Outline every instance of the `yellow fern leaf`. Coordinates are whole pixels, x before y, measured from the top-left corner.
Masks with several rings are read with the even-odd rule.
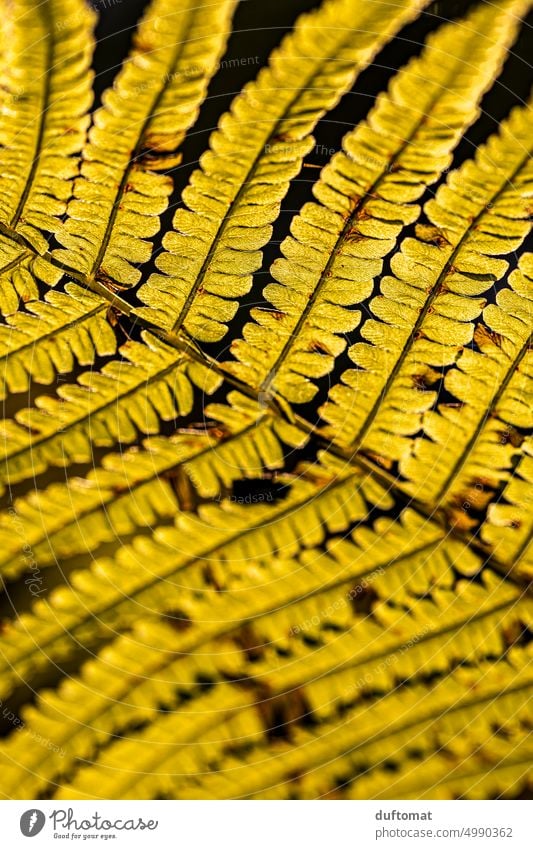
[[[153,0],[138,28],[133,49],[112,89],[103,94],[103,107],[96,113],[85,151],[81,177],[75,182],[74,197],[68,208],[68,219],[56,236],[65,249],[52,251],[56,260],[83,273],[89,280],[110,278],[121,285],[136,283],[141,276],[137,266],[151,257],[151,243],[146,240],[158,233],[160,214],[166,209],[172,186],[171,178],[153,172],[169,167],[176,161],[175,152],[193,122],[228,35],[235,0],[222,0],[217,4],[200,5],[194,0]]]
[[[229,371],[264,394],[279,393],[293,403],[309,402],[317,392],[316,380],[328,373],[346,346],[345,336],[360,323],[361,311],[350,309],[372,293],[373,281],[382,272],[382,258],[391,251],[402,228],[416,219],[419,209],[414,202],[450,163],[450,152],[479,111],[478,101],[497,72],[518,28],[518,15],[525,12],[525,3],[505,1],[476,8],[465,20],[442,27],[430,39],[420,57],[414,59],[393,79],[388,93],[381,96],[367,118],[343,139],[343,148],[324,169],[313,190],[320,203],[308,203],[291,223],[291,235],[282,244],[283,259],[275,261],[271,271],[276,281],[263,291],[272,308],[252,309],[253,322],[244,326],[244,340],[235,340],[230,347],[239,362],[226,364]]]
[[[418,431],[424,413],[434,405],[436,393],[427,388],[439,378],[435,368],[452,365],[461,350],[472,341],[475,320],[487,303],[479,296],[504,275],[508,263],[497,257],[518,248],[529,231],[529,201],[533,171],[532,147],[533,109],[527,107],[514,110],[499,132],[477,151],[476,158],[450,174],[447,181],[424,207],[431,224],[420,228],[417,239],[407,238],[391,260],[392,276],[385,277],[380,284],[381,294],[370,301],[372,316],[362,326],[361,334],[366,341],[357,343],[348,352],[358,369],[345,372],[341,383],[332,388],[329,401],[322,410],[325,419],[335,426],[335,438],[341,443],[373,452],[391,460],[401,460],[411,447],[410,436]],[[410,488],[412,493],[425,497],[422,485]]]
[[[62,271],[54,267],[42,257],[36,256],[32,252],[6,236],[0,235],[0,314],[6,316],[16,313],[21,302],[26,303],[39,297],[38,285],[40,280],[50,286],[56,285],[63,276]]]
[[[8,693],[14,683],[14,665],[20,675],[44,666],[54,657],[62,657],[72,651],[71,639],[82,639],[97,643],[108,624],[117,630],[136,620],[139,607],[156,609],[176,603],[182,606],[187,600],[182,592],[185,585],[205,587],[197,561],[208,562],[213,572],[220,572],[222,561],[243,563],[252,556],[251,565],[238,570],[233,580],[256,580],[255,560],[267,564],[274,550],[288,557],[302,548],[319,544],[328,529],[333,531],[369,514],[365,494],[371,503],[382,501],[384,505],[392,503],[384,491],[370,481],[362,483],[361,491],[355,488],[356,480],[350,472],[332,478],[332,470],[312,467],[305,477],[301,476],[286,498],[275,505],[257,504],[246,507],[230,501],[202,506],[197,514],[178,513],[174,527],[160,527],[152,537],[140,537],[131,545],[122,547],[115,561],[110,559],[98,561],[94,569],[81,570],[72,577],[70,588],[62,587],[52,593],[47,602],[36,601],[33,615],[21,616],[5,635],[0,666],[2,673],[1,692]],[[271,602],[260,593],[255,600],[259,610]],[[223,576],[226,583],[232,581],[232,572]],[[80,597],[85,598],[80,616]],[[190,641],[198,640],[198,635],[193,632]],[[36,649],[36,640],[46,652]]]
[[[305,434],[275,418],[266,410],[257,418],[257,408],[247,399],[234,393],[228,397],[229,405],[213,404],[205,407],[205,415],[216,420],[215,432],[179,433],[172,437],[154,437],[145,441],[143,451],[136,448],[128,452],[106,455],[95,469],[82,478],[74,478],[65,484],[53,484],[44,490],[31,491],[28,495],[14,500],[8,510],[0,514],[0,574],[11,581],[28,570],[28,545],[31,549],[31,560],[43,568],[64,559],[94,551],[103,543],[119,543],[124,536],[154,526],[163,518],[172,518],[180,508],[179,493],[174,492],[171,482],[173,477],[183,471],[201,498],[216,498],[238,478],[260,478],[266,470],[282,469],[284,464],[282,443],[301,447],[306,439]]]
[[[113,355],[116,351],[116,336],[106,319],[107,305],[101,298],[73,283],[67,283],[64,292],[49,292],[42,301],[36,298],[38,292],[35,288],[35,297],[30,297],[26,312],[17,312],[7,318],[6,325],[0,327],[0,368],[2,376],[0,388],[0,398],[4,399],[10,393],[26,392],[32,380],[40,384],[51,384],[57,373],[67,373],[73,370],[75,360],[82,366],[91,366],[98,356]]]
[[[303,15],[272,57],[269,65],[235,100],[230,112],[223,116],[198,169],[182,195],[186,208],[176,211],[173,230],[162,241],[167,250],[155,262],[162,274],[153,274],[139,295],[149,308],[139,310],[139,314],[176,333],[184,327],[193,338],[210,343],[223,337],[227,329],[226,323],[235,315],[239,298],[249,291],[253,274],[261,265],[261,248],[267,243],[291,178],[297,174],[311,145],[310,133],[322,114],[333,106],[384,43],[425,5],[425,0],[400,0],[392,6],[379,0],[327,0],[319,10]],[[316,32],[321,31],[317,53]]]
[[[190,359],[188,355],[166,345],[144,330],[144,343],[128,342],[121,348],[123,359],[112,360],[99,372],[86,372],[80,376],[77,383],[60,385],[55,396],[39,396],[34,407],[18,411],[14,420],[3,420],[0,429],[3,449],[0,453],[0,482],[11,484],[39,474],[51,465],[66,466],[73,462],[88,462],[92,455],[92,445],[109,447],[120,442],[134,442],[138,433],[155,434],[159,432],[160,420],[172,420],[191,411],[193,403],[193,384],[209,395],[220,385],[220,378],[205,366]]]
[[[511,478],[503,491],[503,498],[493,501],[488,508],[488,514],[480,532],[481,538],[492,546],[496,556],[500,557],[513,566],[516,573],[530,580],[533,574],[533,511],[531,507],[533,496],[533,440],[529,435],[521,446],[522,457]]]
[[[90,65],[94,44],[92,33],[96,15],[83,0],[44,0],[36,5],[32,0],[3,1],[1,18],[5,47],[3,84],[7,89],[0,118],[0,229],[22,244],[28,243],[41,254],[48,250],[48,240],[42,231],[55,231],[71,194],[71,181],[78,171],[78,155],[82,149],[89,120],[87,112],[92,102]]]

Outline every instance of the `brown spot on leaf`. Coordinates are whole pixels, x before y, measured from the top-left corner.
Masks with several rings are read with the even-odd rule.
[[[292,730],[294,726],[303,724],[310,719],[311,713],[310,708],[302,688],[297,688],[287,693],[262,700],[256,704],[269,740],[280,739],[291,740]]]
[[[322,353],[326,355],[330,355],[331,353],[327,346],[320,340],[316,339],[310,342],[308,348],[311,352],[315,352]]]
[[[235,643],[241,648],[248,662],[254,662],[260,660],[264,657],[264,648],[263,641],[256,633],[251,625],[246,624],[239,631],[235,638]]]
[[[181,633],[182,632],[187,630],[192,626],[192,621],[188,615],[181,609],[173,609],[165,612],[161,617],[163,621],[175,630]]]
[[[435,226],[431,225],[418,224],[415,228],[416,236],[422,241],[440,248],[451,244],[444,234],[441,229]]]
[[[474,333],[474,340],[480,349],[490,346],[496,346],[501,348],[503,344],[504,338],[502,335],[488,328],[483,324],[481,323],[476,326]]]
[[[379,597],[376,591],[370,585],[361,583],[353,586],[347,594],[354,612],[357,616],[369,616],[372,612],[373,606]]]

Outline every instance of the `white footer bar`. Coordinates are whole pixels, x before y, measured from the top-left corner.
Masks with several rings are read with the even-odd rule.
[[[6,849],[72,846],[149,847],[160,849],[297,849],[323,849],[327,847],[393,849],[468,849],[499,847],[497,849],[533,849],[533,803],[528,801],[387,801],[383,802],[365,801],[154,801],[48,802],[6,801],[0,803],[1,829],[0,845]]]

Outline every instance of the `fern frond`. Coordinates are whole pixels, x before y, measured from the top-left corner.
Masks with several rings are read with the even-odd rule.
[[[0,478],[1,483],[14,483],[39,474],[51,465],[66,466],[73,462],[88,462],[92,455],[92,445],[103,446],[133,442],[139,433],[158,434],[161,420],[170,420],[189,413],[193,405],[193,384],[209,395],[219,386],[221,378],[207,367],[194,361],[186,354],[168,346],[145,330],[142,343],[128,341],[121,349],[123,360],[115,359],[98,372],[86,372],[79,377],[77,383],[59,386],[56,397],[39,396],[34,407],[18,411],[14,420],[4,420],[0,428],[2,444]]]
[[[498,257],[518,248],[529,231],[530,197],[533,174],[533,109],[527,107],[515,109],[497,134],[478,150],[476,157],[450,174],[447,181],[424,207],[431,224],[422,226],[416,239],[407,237],[391,260],[392,276],[385,277],[380,284],[381,294],[369,301],[373,317],[366,320],[360,329],[364,340],[350,347],[349,355],[358,368],[344,372],[341,383],[331,389],[328,403],[322,409],[323,417],[334,426],[336,440],[345,445],[374,453],[388,461],[402,459],[411,446],[410,436],[419,430],[423,413],[432,407],[437,393],[429,389],[439,376],[435,369],[453,364],[464,347],[471,344],[475,323],[486,303],[480,296],[505,274],[508,262]],[[423,482],[411,486],[410,491],[425,499]]]
[[[120,637],[85,667],[81,679],[64,682],[57,694],[43,694],[38,708],[25,711],[26,735],[8,744],[5,755],[21,764],[7,769],[12,781],[24,781],[28,794],[40,782],[68,772],[75,757],[92,755],[113,734],[157,718],[158,706],[175,707],[177,714],[173,726],[186,720],[178,693],[192,694],[196,713],[202,706],[198,681],[217,680],[215,697],[209,700],[210,725],[220,725],[226,710],[252,706],[262,691],[267,702],[305,687],[305,699],[313,701],[315,718],[325,720],[339,704],[350,703],[367,689],[385,691],[398,680],[417,674],[444,673],[455,663],[457,642],[449,637],[458,628],[467,661],[503,651],[506,633],[529,616],[518,589],[485,572],[483,587],[463,580],[455,587],[457,569],[472,572],[472,563],[465,562],[463,545],[452,543],[443,547],[442,531],[437,532],[408,510],[401,524],[380,520],[372,531],[355,530],[352,543],[338,536],[329,545],[330,555],[309,549],[298,562],[274,561],[269,576],[269,592],[265,596],[258,587],[226,584],[224,593],[182,594],[179,614],[186,627],[174,630],[146,622],[137,624],[134,634]],[[243,620],[254,633],[260,659],[254,663],[254,686],[245,693],[239,688],[227,699],[227,677],[237,682],[249,677],[247,649],[237,651]],[[376,598],[372,618],[357,612],[355,587],[371,586]],[[37,734],[53,743],[47,752],[26,752],[25,738]],[[441,611],[438,620],[429,628],[434,605]],[[111,794],[115,797],[122,791],[113,777]],[[64,717],[65,705],[72,703],[74,708]],[[165,720],[151,733],[159,734]],[[168,599],[166,610],[173,610],[172,600]],[[280,650],[286,662],[280,669]],[[328,698],[319,702],[327,688]]]
[[[373,0],[327,0],[320,9],[300,17],[293,31],[272,55],[269,66],[236,98],[230,111],[224,115],[210,141],[210,149],[201,157],[201,167],[194,173],[182,196],[186,208],[177,210],[171,232],[162,240],[166,250],[155,261],[162,274],[153,274],[139,292],[147,307],[138,313],[174,333],[184,328],[193,338],[206,342],[218,341],[226,334],[228,321],[235,315],[239,298],[249,291],[253,273],[261,266],[263,246],[267,243],[291,178],[297,174],[311,145],[310,133],[322,114],[333,106],[384,43],[425,5],[425,0]]]
[[[209,450],[184,464],[184,469],[200,496],[213,499],[219,497],[223,487],[229,488],[239,478],[251,479],[260,477],[265,470],[271,471],[284,469],[285,460],[283,445],[293,448],[303,448],[309,440],[308,434],[274,414],[271,409],[264,408],[258,413],[256,402],[236,392],[229,392],[225,404],[209,404],[205,409],[205,414],[215,420],[225,436],[231,433],[231,438],[225,438]]]
[[[403,227],[417,219],[419,207],[414,203],[450,163],[450,152],[479,112],[478,102],[500,68],[527,4],[505,0],[499,3],[476,8],[464,21],[445,25],[430,38],[420,57],[414,59],[393,79],[388,93],[381,96],[367,118],[343,139],[343,150],[334,156],[312,189],[319,203],[308,203],[291,223],[291,235],[282,244],[283,259],[278,259],[271,268],[275,280],[263,292],[272,307],[252,309],[253,322],[244,326],[244,339],[232,342],[231,351],[240,362],[226,364],[229,371],[263,393],[279,393],[293,403],[309,402],[317,391],[316,380],[332,370],[335,359],[346,348],[346,334],[358,327],[362,312],[349,308],[370,296],[375,278],[382,272],[382,258],[392,250]]]
[[[161,527],[150,537],[141,537],[121,549],[114,560],[102,558],[90,569],[81,570],[71,577],[71,585],[54,590],[47,602],[39,600],[35,605],[33,614],[23,616],[4,630],[3,653],[0,662],[2,692],[9,692],[17,677],[47,666],[51,659],[68,656],[72,650],[72,639],[94,645],[103,639],[110,629],[122,629],[131,625],[142,611],[165,608],[172,604],[184,605],[184,586],[205,588],[198,563],[207,562],[220,584],[228,583],[233,575],[232,569],[220,576],[221,563],[237,564],[235,579],[240,582],[257,581],[257,562],[266,569],[273,553],[291,556],[301,548],[319,545],[328,530],[333,532],[367,516],[371,504],[380,503],[390,506],[391,498],[371,480],[361,482],[352,474],[336,475],[321,467],[311,467],[305,478],[300,476],[285,499],[274,505],[256,504],[245,507],[228,501],[200,507],[198,514],[178,513],[174,527]],[[259,611],[271,601],[259,593],[255,599]],[[199,639],[193,632],[192,640]]]
[[[5,325],[0,325],[0,398],[4,399],[8,394],[26,392],[32,380],[39,384],[51,384],[57,373],[67,373],[73,370],[75,362],[83,366],[93,365],[97,356],[115,355],[117,344],[116,335],[106,319],[107,304],[95,294],[72,283],[66,283],[65,293],[51,291],[41,300],[37,299],[38,292],[29,290],[32,296],[25,312],[21,311],[9,316]],[[30,273],[27,287],[33,282]]]
[[[229,393],[228,405],[214,404],[205,407],[205,414],[215,421],[214,433],[177,434],[173,437],[154,437],[145,441],[143,451],[136,448],[120,454],[105,455],[99,466],[83,478],[73,478],[65,484],[53,484],[43,491],[35,491],[15,500],[9,510],[0,514],[0,574],[11,581],[28,569],[27,545],[31,546],[33,560],[42,568],[64,559],[94,551],[103,543],[119,542],[124,536],[156,525],[159,520],[173,518],[180,509],[179,495],[171,482],[182,472],[189,480],[193,489],[202,497],[216,498],[238,478],[259,478],[268,470],[282,469],[284,465],[283,444],[301,447],[306,440],[305,435],[292,426],[274,418],[270,411],[264,410],[258,418],[256,406],[238,393]]]
[[[89,280],[110,278],[122,286],[137,283],[141,275],[136,265],[150,260],[153,245],[148,240],[159,231],[159,216],[167,207],[172,185],[171,177],[153,172],[167,168],[177,161],[175,153],[187,131],[196,119],[198,110],[227,39],[235,0],[221,0],[216,4],[202,5],[194,0],[153,0],[137,30],[134,46],[112,88],[103,95],[103,107],[95,114],[80,177],[75,183],[74,196],[68,207],[68,219],[56,236],[65,249],[52,252],[56,260],[83,273]]]
[[[2,25],[5,48],[3,71],[4,100],[0,120],[0,231],[13,236],[22,245],[27,243],[41,254],[48,250],[46,231],[55,232],[71,193],[71,181],[78,171],[78,156],[83,146],[89,121],[87,113],[92,101],[90,64],[94,45],[93,30],[96,15],[84,0],[45,0],[37,5],[31,0],[14,0],[2,4]]]
[[[24,712],[24,726],[17,735],[10,738],[1,750],[4,769],[5,789],[24,798],[34,798],[69,774],[78,760],[87,760],[119,732],[157,717],[161,705],[172,705],[176,703],[178,691],[198,690],[198,684],[186,689],[180,675],[179,636],[175,628],[163,623],[141,620],[130,635],[122,636],[101,651],[96,659],[85,664],[80,675],[63,682],[57,691],[50,690],[42,693],[35,708],[29,706]],[[49,742],[47,746],[34,745],[38,739]],[[204,672],[210,668],[204,661],[199,668]],[[244,692],[240,700],[246,704],[247,698]]]
[[[169,714],[161,729],[164,739],[163,745],[158,745],[152,735],[156,722],[143,734],[134,739],[125,738],[124,745],[115,750],[114,746],[104,752],[102,769],[94,766],[91,772],[81,769],[73,783],[63,783],[55,795],[59,799],[75,798],[82,799],[104,798],[99,793],[106,794],[111,799],[116,792],[116,798],[134,798],[136,793],[145,793],[151,797],[163,792],[171,792],[171,778],[173,766],[169,764],[169,749],[174,755],[178,746],[183,751],[178,768],[182,770],[182,777],[188,777],[205,768],[205,760],[210,756],[213,760],[222,755],[223,747],[234,734],[238,739],[262,734],[259,715],[249,708],[249,696],[244,692],[226,688],[226,692],[217,690],[195,700],[192,706],[183,708],[180,714]],[[167,777],[146,776],[144,781],[139,777],[144,769],[152,769],[156,751],[168,772]],[[118,773],[117,766],[119,757],[127,757],[128,768]],[[214,711],[221,722],[225,718],[227,723],[219,727],[213,720]],[[206,736],[205,742],[194,745],[194,741]],[[101,782],[99,789],[93,783],[94,778]],[[238,712],[239,707],[248,707],[247,711]],[[216,737],[212,736],[213,724],[216,729]]]
[[[314,199],[295,216],[265,292],[269,309],[253,310],[230,363],[219,362],[201,345],[221,341],[252,280],[290,184],[311,148],[313,128],[390,38],[426,6],[427,0],[331,0],[301,17],[253,83],[248,84],[221,119],[187,186],[153,273],[139,292],[119,293],[138,282],[168,202],[181,142],[194,121],[228,36],[235,0],[199,7],[191,0],[150,0],[123,68],[93,117],[88,139],[93,12],[77,0],[0,0],[1,47],[7,70],[0,85],[0,351],[2,402],[0,484],[6,488],[7,509],[0,514],[0,581],[14,612],[0,621],[0,705],[22,717],[0,742],[3,795],[25,798],[340,798],[524,795],[529,746],[533,603],[526,584],[533,573],[532,254],[522,255],[506,279],[507,257],[521,246],[531,226],[533,108],[515,109],[477,154],[428,192],[452,162],[452,150],[479,113],[479,101],[499,72],[531,0],[495,0],[442,27],[398,74],[319,176]],[[298,413],[293,405],[326,395],[322,379],[346,352],[354,364],[331,390],[325,406]]]
[[[456,354],[454,366],[445,374],[444,387],[459,403],[459,407],[444,403],[437,410],[428,412],[422,417],[421,426],[425,438],[417,438],[399,465],[406,479],[424,487],[425,499],[451,509],[452,521],[460,525],[467,521],[460,513],[464,502],[479,508],[489,500],[491,495],[507,478],[520,456],[521,431],[533,428],[533,353],[531,349],[533,337],[533,254],[524,254],[519,262],[519,268],[509,276],[509,288],[500,289],[496,297],[496,304],[487,305],[483,313],[484,323],[478,323],[474,335],[478,351],[465,347]]]
[[[319,645],[310,646],[294,634],[294,621],[303,613],[310,614],[310,603],[284,608],[280,597],[272,614],[251,623],[261,661],[255,663],[251,680],[246,652],[235,661],[235,645],[213,642],[214,659],[205,649],[196,660],[194,653],[181,660],[182,671],[176,675],[182,689],[195,671],[205,675],[213,664],[219,667],[215,699],[211,698],[208,712],[201,700],[189,703],[194,716],[202,712],[201,723],[215,733],[201,737],[202,727],[194,726],[194,736],[183,739],[178,729],[187,728],[189,706],[178,705],[174,712],[154,719],[146,731],[110,745],[93,767],[82,769],[74,783],[75,791],[83,797],[90,792],[117,798],[158,791],[161,779],[179,795],[192,758],[198,773],[207,772],[214,754],[213,743],[227,742],[222,731],[228,708],[235,712],[247,708],[240,720],[241,735],[228,735],[229,748],[247,749],[255,738],[264,739],[268,732],[268,704],[298,694],[301,710],[319,726],[325,727],[352,705],[367,701],[370,694],[380,702],[395,698],[400,681],[409,680],[412,685],[425,675],[448,675],[455,665],[453,633],[466,649],[468,664],[504,651],[506,631],[526,618],[531,619],[531,606],[517,605],[517,589],[498,596],[502,581],[485,574],[485,588],[465,582],[457,587],[460,593],[436,591],[431,602],[411,599],[408,614],[403,607],[395,608],[396,599],[374,606],[375,623],[368,617],[354,617],[339,586],[334,594],[316,597],[311,621],[320,620],[320,626],[305,630]],[[238,681],[247,678],[248,701],[243,703],[241,687],[235,694],[228,693],[228,677]],[[428,628],[428,615],[435,604],[442,612],[434,628]],[[334,615],[319,616],[317,611],[334,609],[334,599],[337,603]],[[327,630],[334,622],[343,632],[339,635]],[[337,719],[339,737],[347,733],[341,720]],[[253,713],[258,714],[251,730],[245,726]],[[118,771],[116,767],[121,762],[130,764],[130,769]],[[295,727],[304,715],[294,714]],[[283,665],[276,649],[283,647]],[[186,753],[178,743],[188,742]],[[365,705],[365,715],[371,711],[373,706]],[[136,757],[126,757],[127,752],[135,753]],[[216,606],[211,615],[219,614]],[[259,702],[266,704],[261,712]]]

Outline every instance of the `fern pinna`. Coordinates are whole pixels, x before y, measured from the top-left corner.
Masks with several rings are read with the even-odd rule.
[[[533,679],[528,636],[533,611],[527,585],[533,571],[532,312],[533,255],[520,249],[529,233],[533,186],[533,111],[518,104],[468,160],[454,164],[453,150],[480,115],[480,102],[502,69],[531,4],[525,0],[495,0],[472,7],[463,18],[434,27],[424,47],[397,73],[320,173],[306,204],[294,215],[264,290],[257,277],[284,198],[314,145],[312,131],[389,40],[428,7],[426,0],[329,0],[303,16],[220,118],[155,257],[153,243],[173,188],[172,172],[228,40],[235,0],[202,6],[191,0],[152,0],[138,26],[127,60],[91,115],[94,11],[81,0],[2,0],[3,81],[0,90],[0,349],[4,401],[0,554],[5,602],[0,644],[3,719],[1,794],[6,798],[486,798],[527,794],[532,751],[528,705]]]

